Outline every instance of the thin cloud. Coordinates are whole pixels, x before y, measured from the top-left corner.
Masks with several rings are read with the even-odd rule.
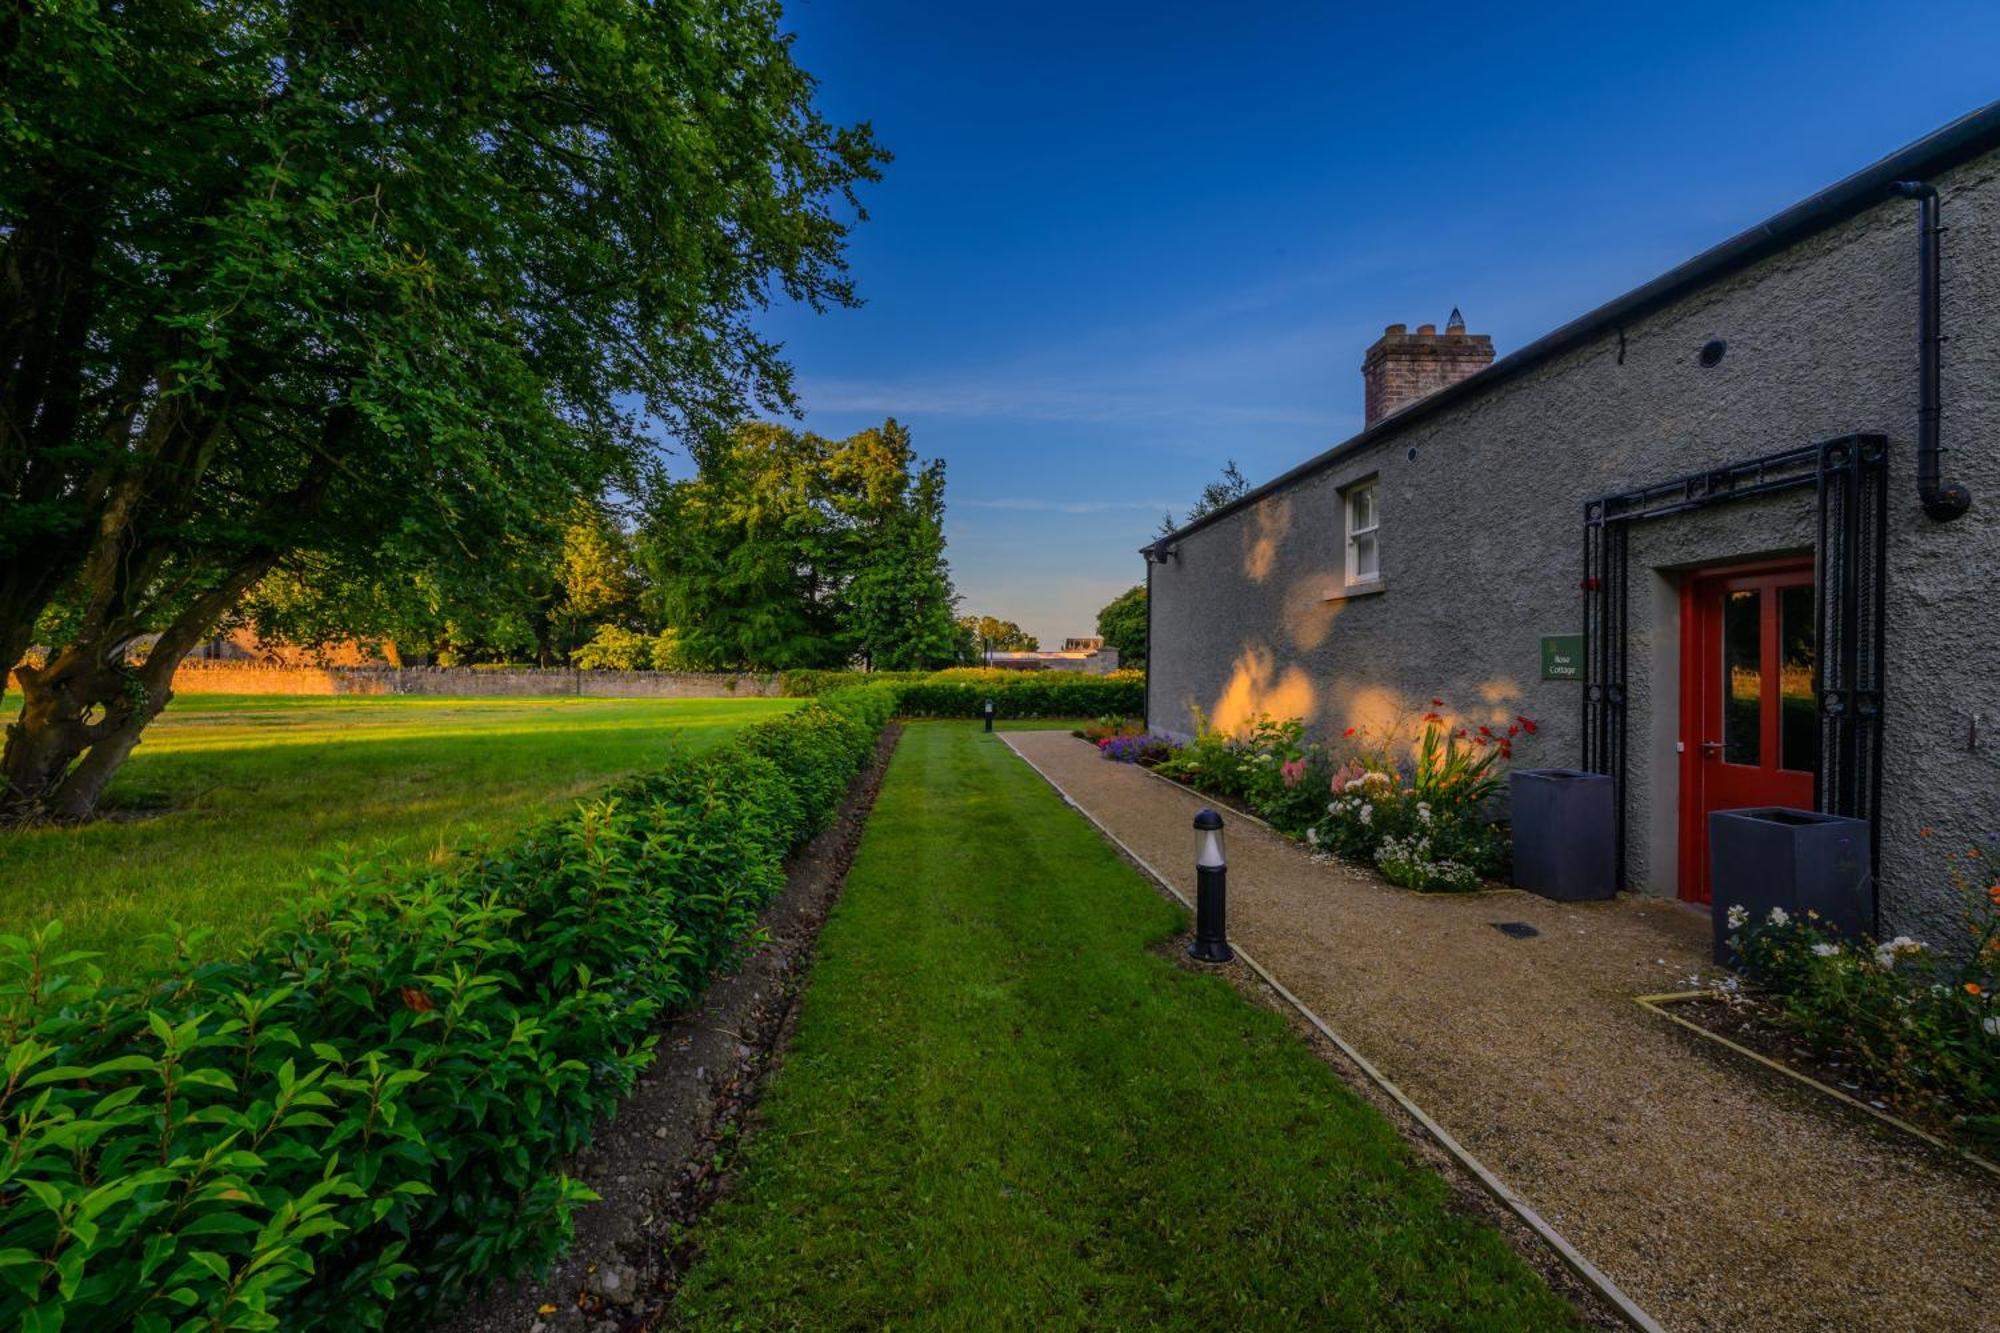
[[[1327,428],[1339,422],[1338,414],[1293,406],[1177,401],[1155,394],[1080,385],[1067,387],[1050,384],[1045,378],[1029,374],[1018,379],[988,382],[900,383],[853,381],[818,381],[802,385],[801,398],[807,412],[891,413],[906,417],[924,415],[1079,423],[1124,423],[1159,421],[1220,426],[1247,425],[1291,425]]]
[[[1042,512],[1068,514],[1090,514],[1119,511],[1138,510],[1158,511],[1173,508],[1173,503],[1162,501],[1062,501],[1034,498],[959,499],[953,503],[960,507],[1021,512]]]

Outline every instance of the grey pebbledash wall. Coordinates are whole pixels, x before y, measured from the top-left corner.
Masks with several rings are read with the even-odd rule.
[[[2000,156],[1991,152],[1932,177],[1943,195],[1944,473],[1974,491],[1973,511],[1951,525],[1926,518],[1915,499],[1917,206],[1891,200],[1499,383],[1328,456],[1324,465],[1177,539],[1174,559],[1151,566],[1150,725],[1185,734],[1195,706],[1229,726],[1257,713],[1305,717],[1320,736],[1424,707],[1437,695],[1474,723],[1527,714],[1542,725],[1516,762],[1571,765],[1580,761],[1580,684],[1539,680],[1539,637],[1581,631],[1582,517],[1585,500],[1853,432],[1885,432],[1891,444],[1881,866],[1884,927],[1939,942],[1957,938],[1954,900],[1942,854],[2000,832],[2000,735],[1974,740],[2000,727],[2000,517]],[[1633,889],[1672,896],[1677,885],[1679,574],[1693,566],[1813,550],[1816,506],[1809,490],[1640,524],[1631,533],[1628,878]],[[1352,597],[1344,586],[1343,488],[1379,477],[1381,587]],[[1696,355],[1710,339],[1726,340],[1726,356],[1706,369]]]

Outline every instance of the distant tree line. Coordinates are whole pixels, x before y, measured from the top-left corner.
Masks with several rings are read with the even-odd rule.
[[[574,503],[547,542],[514,542],[506,556],[439,587],[398,566],[392,549],[376,577],[339,583],[332,568],[269,580],[250,598],[241,615],[262,636],[290,644],[325,645],[355,637],[387,643],[398,658],[454,664],[510,661],[594,669],[759,670],[857,666],[878,669],[921,669],[958,663],[972,650],[954,615],[957,599],[944,552],[945,475],[943,462],[918,458],[907,429],[891,419],[840,441],[771,423],[744,423],[727,434],[686,478],[655,469],[628,498]]]

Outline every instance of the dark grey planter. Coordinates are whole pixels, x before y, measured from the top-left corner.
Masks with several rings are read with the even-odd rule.
[[[1516,770],[1510,774],[1513,884],[1559,902],[1611,898],[1616,890],[1613,789],[1611,777],[1577,770],[1551,768]]]
[[[1774,906],[1794,917],[1816,911],[1822,923],[1853,939],[1873,930],[1873,893],[1871,833],[1866,820],[1780,807],[1761,807],[1713,812],[1709,817],[1714,952],[1717,963],[1733,966],[1736,958],[1726,942],[1730,933],[1727,918],[1730,907],[1742,905],[1752,922],[1764,920]]]

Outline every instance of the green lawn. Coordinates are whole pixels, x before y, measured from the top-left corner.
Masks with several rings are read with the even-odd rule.
[[[795,705],[791,700],[696,700],[188,697],[177,700],[151,728],[107,795],[106,818],[84,827],[0,834],[0,930],[15,932],[60,916],[72,946],[104,950],[106,971],[118,975],[152,954],[142,940],[172,920],[216,929],[207,947],[225,951],[269,923],[285,894],[327,853],[346,844],[401,858],[442,857],[550,814],[617,775],[662,762],[673,745],[709,745],[744,725]]]
[[[826,928],[794,1047],[772,1083],[736,1189],[694,1232],[700,1254],[680,1293],[677,1319],[702,1327],[1566,1328],[1573,1314],[1489,1227],[1451,1210],[1443,1181],[1413,1161],[1394,1131],[1267,1011],[1249,1004],[1221,979],[1187,972],[1150,948],[1186,922],[997,740],[964,723],[921,723],[906,729],[842,899]]]

